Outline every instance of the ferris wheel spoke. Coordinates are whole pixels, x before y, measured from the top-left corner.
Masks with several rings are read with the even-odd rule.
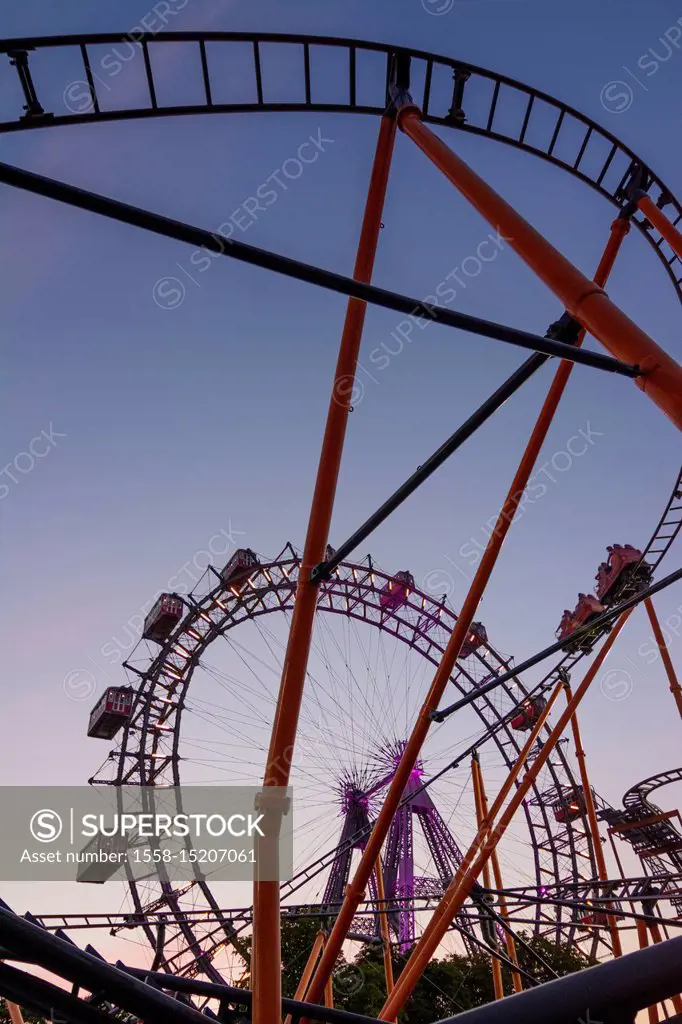
[[[283,887],[289,901],[320,905],[343,830],[366,792],[367,807],[357,822],[375,821],[404,745],[413,728],[453,622],[441,605],[420,594],[392,613],[381,611],[379,597],[389,578],[377,571],[348,567],[324,593],[318,605],[290,774],[296,829],[294,836],[294,879]],[[235,604],[245,612],[238,622],[230,609],[231,598],[220,591],[225,613],[214,633],[226,641],[201,651],[184,692],[175,745],[166,746],[183,785],[261,785],[291,623],[296,566],[287,565],[288,575],[269,562],[270,590],[252,580],[261,597],[251,606],[234,595]],[[408,794],[401,805],[413,829],[411,858],[412,870],[417,878],[441,883],[457,863],[456,849],[464,853],[478,831],[468,755],[477,749],[489,799],[499,790],[519,752],[518,741],[505,718],[524,698],[524,690],[504,684],[430,731],[411,784],[419,778],[435,810],[433,830],[424,829]],[[565,863],[554,852],[556,829],[543,807],[531,804],[529,813],[520,810],[499,841],[498,856],[506,885],[533,885],[559,877]],[[510,662],[486,649],[485,658],[469,657],[456,664],[450,683],[463,695]],[[212,891],[196,884],[179,897],[162,894],[152,878],[139,885],[151,902],[161,898],[160,906],[205,907]],[[224,932],[218,913],[216,925],[191,925],[206,950],[214,950]],[[557,769],[547,764],[530,797],[557,784]],[[205,597],[206,618],[215,623],[219,614],[211,594]],[[178,956],[188,956],[180,930],[175,938]],[[442,850],[435,844],[441,828],[449,837]],[[359,847],[348,852],[354,864],[360,856]],[[153,754],[165,748],[154,738]],[[548,851],[534,849],[541,839]],[[415,907],[416,920],[425,912]]]

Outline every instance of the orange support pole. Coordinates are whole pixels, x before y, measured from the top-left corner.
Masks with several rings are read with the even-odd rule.
[[[659,209],[648,195],[644,195],[636,202],[640,210],[668,243],[678,257],[682,258],[682,235],[669,220],[663,212]]]
[[[343,902],[311,984],[309,1001],[313,1002],[321,997],[326,979],[330,974],[368,882],[408,780],[431,724],[430,713],[438,707],[481,598],[490,578],[503,543],[525,489],[574,364],[563,360],[557,370],[514,478],[453,630],[415,725],[355,873],[346,890]],[[597,272],[600,278],[606,279],[628,228],[627,222],[618,219],[611,225],[611,233]]]
[[[596,813],[593,795],[587,771],[585,752],[582,743],[576,711],[571,717],[571,724],[586,810],[589,830],[591,834],[592,844],[599,878],[603,881],[607,881],[609,877],[603,851]],[[622,948],[616,918],[609,914],[608,921],[611,936],[613,953],[616,958],[622,956]],[[566,684],[565,689],[569,704],[572,696],[570,685]],[[605,909],[612,909],[610,903]]]
[[[618,636],[632,610],[622,613],[597,657],[539,751],[530,768],[520,782],[497,824],[490,827],[504,798],[502,794],[509,791],[514,782],[506,781],[494,802],[488,820],[478,832],[474,841],[413,951],[398,980],[392,994],[378,1015],[380,1019],[389,1020],[401,1011],[424,970],[471,890],[473,884],[527,793],[543,767]]]
[[[639,941],[640,949],[644,949],[648,947],[648,935],[646,925],[643,921],[638,918],[636,921],[637,930]],[[658,1024],[659,1018],[656,1004],[647,1008],[649,1024]]]
[[[491,864],[496,888],[500,893],[499,902],[501,915],[508,923],[509,917],[505,896],[501,892],[504,888],[497,850],[493,849],[491,857]],[[480,765],[480,761],[476,754],[478,784],[482,802],[483,812],[483,818],[489,819],[489,810],[484,781]],[[514,964],[518,965],[515,942],[513,936],[505,930],[505,943],[509,960]],[[523,986],[521,976],[518,972],[512,970],[511,975],[514,992],[518,993],[523,991]]]
[[[305,968],[298,984],[294,997],[295,1001],[304,1001],[306,996],[308,986],[315,964],[316,964],[325,941],[325,933],[321,929],[317,934]],[[292,1024],[292,1018],[290,1014],[285,1018],[285,1024]]]
[[[332,977],[330,976],[325,986],[324,1001],[325,999],[324,1005],[329,1008],[333,1008],[334,1006]]]
[[[486,815],[481,791],[480,774],[480,765],[478,759],[478,755],[474,753],[471,764],[473,789],[474,793],[477,822],[478,828],[482,828]],[[504,998],[504,993],[500,960],[492,952],[491,961],[494,995],[496,1001]],[[491,888],[491,880],[490,867],[487,862],[483,868],[483,884],[487,890]]]
[[[380,929],[383,945],[383,956],[387,995],[391,995],[394,985],[394,981],[389,928],[387,910],[387,906],[385,902],[385,892],[381,857],[377,857],[375,874],[378,898],[381,902]]]
[[[267,806],[267,787],[286,787],[288,783],[311,643],[318,591],[308,578],[312,568],[324,560],[339,473],[367,304],[359,300],[349,299],[338,356],[298,583],[264,780],[263,807]],[[278,1024],[281,1020],[281,973],[279,881],[254,881],[253,934],[253,1024]],[[384,116],[381,121],[353,277],[366,284],[370,281],[375,260],[397,124],[392,116]],[[272,811],[280,823],[283,807],[271,806]]]
[[[671,692],[675,700],[679,714],[682,718],[682,689],[679,684],[665,640],[663,636],[659,621],[652,602],[650,598],[645,598],[644,603],[647,613],[651,623],[654,635],[668,678]]]
[[[559,298],[569,313],[600,341],[613,356],[641,368],[642,374],[635,382],[666,414],[682,430],[682,368],[610,300],[599,285],[592,282],[575,267],[423,123],[419,109],[414,104],[404,104],[398,112],[398,125],[431,160],[490,224],[496,229],[534,272]]]

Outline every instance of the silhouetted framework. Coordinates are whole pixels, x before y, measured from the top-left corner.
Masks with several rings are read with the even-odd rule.
[[[114,1011],[119,1019],[139,1019],[149,1024],[199,1024],[207,1019],[229,1024],[250,1019],[253,999],[251,991],[129,967],[121,962],[112,967],[91,946],[84,952],[63,935],[49,933],[36,924],[17,917],[5,905],[0,908],[0,953],[3,959],[22,964],[0,963],[0,996],[50,1020],[76,1024],[108,1024]],[[549,983],[447,1020],[463,1024],[569,1024],[579,1021],[606,1024],[633,1024],[638,1010],[676,996],[679,989],[679,964],[682,957],[682,938],[677,938]],[[375,1018],[283,998],[279,1017],[289,1014],[294,1024],[303,1019],[322,1024],[379,1024]],[[24,969],[26,964],[43,969],[62,985],[38,977]]]
[[[160,36],[135,32],[133,38],[112,35],[15,40],[0,47],[10,58],[24,102],[22,115],[0,127],[6,131],[97,121],[203,112],[313,110],[381,114],[381,122],[353,278],[349,278],[244,244],[2,163],[1,182],[349,296],[303,556],[298,566],[293,614],[259,808],[278,821],[284,811],[272,788],[287,786],[297,729],[319,590],[341,557],[401,503],[515,392],[549,356],[561,359],[468,593],[440,657],[429,692],[389,782],[384,803],[372,827],[323,947],[306,992],[313,1003],[324,994],[337,956],[389,837],[389,883],[395,866],[410,860],[399,856],[396,827],[411,821],[403,795],[433,720],[481,697],[544,656],[545,652],[440,712],[439,704],[474,625],[473,621],[575,363],[629,377],[682,429],[682,369],[608,298],[603,287],[631,222],[653,246],[682,298],[681,209],[663,183],[609,133],[551,97],[479,68],[416,51],[356,41],[271,35],[166,33]],[[325,555],[350,406],[350,389],[339,394],[336,383],[354,378],[367,302],[536,352],[348,541],[334,563]],[[515,250],[565,307],[558,330],[539,336],[432,305],[370,285],[396,128],[404,132]],[[504,142],[561,166],[606,197],[619,211],[593,282],[576,269],[427,126],[428,121]],[[462,859],[381,1013],[392,1021],[413,990],[430,955],[461,912],[491,854],[488,832],[493,823],[495,844],[554,752],[563,730],[572,719],[579,744],[575,711],[641,594],[601,616],[605,627],[618,615],[611,635],[528,766],[526,762],[555,700],[568,681],[563,666],[535,689],[551,691],[489,812],[481,816],[476,842]],[[682,941],[674,940],[562,982],[544,992],[537,989],[460,1018],[473,1021],[590,1019],[591,1012],[606,1024],[632,1020],[635,1010],[679,991],[677,958],[672,982],[669,966]],[[196,1010],[179,1003],[171,1014],[165,997],[129,973],[121,975],[57,937],[0,911],[0,956],[30,960],[96,992],[109,992],[113,1002],[146,1020],[196,1019]],[[317,1007],[282,1003],[279,951],[280,885],[255,879],[253,918],[254,1024],[276,1024],[284,1010],[294,1019],[340,1021],[352,1018]],[[146,88],[142,101],[131,109],[105,110],[92,48],[124,44],[142,55]],[[156,46],[169,42],[188,45],[199,56],[204,100],[177,107],[162,103],[163,83],[153,77]],[[256,94],[252,102],[221,102],[212,75],[218,46],[249,46]],[[293,47],[302,59],[302,98],[297,103],[267,96],[267,52],[269,47]],[[39,81],[38,66],[57,47],[75,56],[83,82],[74,79],[61,96],[66,115]],[[345,55],[348,102],[320,102],[313,64],[318,52],[330,56],[330,48]],[[120,757],[116,782],[127,781],[136,770],[149,785],[164,766],[147,767],[141,749],[135,766]],[[184,917],[177,922],[200,971],[218,975]],[[509,132],[508,90],[526,97],[522,121]],[[662,557],[682,524],[677,503],[672,522],[663,516]],[[19,1002],[23,980],[12,967],[0,967],[0,978]],[[360,64],[369,56],[378,61],[369,79],[374,99],[366,102]],[[587,330],[607,348],[610,356],[580,348]],[[600,897],[615,911],[600,857]],[[592,845],[598,841],[595,803],[587,798]],[[201,983],[168,979],[165,987],[191,992]],[[163,963],[163,928],[159,928],[155,966]],[[150,939],[149,907],[136,906]],[[235,929],[221,922],[226,939],[236,943]],[[541,119],[548,132],[543,146],[537,141]],[[71,86],[84,83],[86,92],[77,100]],[[673,220],[660,214],[664,206],[674,206]],[[224,988],[211,995],[229,1004]],[[611,916],[613,950],[619,942]]]

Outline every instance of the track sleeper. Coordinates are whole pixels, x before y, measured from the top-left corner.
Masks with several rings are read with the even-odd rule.
[[[199,39],[202,73],[206,102],[208,106],[212,106],[213,104],[210,82],[210,77],[208,65],[206,49],[204,39]]]
[[[257,101],[259,105],[263,105],[263,97],[262,78],[260,52],[259,44],[258,40],[253,40],[253,52],[255,68],[257,91]]]
[[[146,74],[152,109],[158,109],[155,89],[149,53],[148,45],[146,41],[141,42]]]
[[[305,88],[305,101],[306,105],[311,105],[311,91],[310,68],[310,51],[308,42],[304,42],[304,66]]]
[[[95,114],[100,114],[100,109],[97,94],[86,44],[81,44],[80,49],[87,81]]]
[[[500,80],[496,80],[487,124],[487,131],[491,130],[497,105],[500,87]]]

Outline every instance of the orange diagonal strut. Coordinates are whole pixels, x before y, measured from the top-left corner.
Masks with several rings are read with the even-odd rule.
[[[404,1006],[424,970],[471,891],[473,884],[527,793],[550,756],[573,713],[579,704],[611,648],[631,611],[630,608],[621,615],[601,650],[522,779],[497,823],[492,824],[510,787],[508,779],[494,802],[487,820],[479,831],[473,843],[415,947],[396,984],[394,990],[379,1014],[380,1019],[391,1020]],[[537,722],[531,736],[537,733]]]
[[[664,213],[657,207],[650,197],[645,195],[640,198],[637,204],[639,208],[668,243],[678,257],[682,258],[682,235],[668,219]]]
[[[480,766],[478,756],[476,752],[472,756],[472,782],[474,794],[477,824],[478,828],[482,828],[486,817],[486,813],[481,788]],[[491,966],[493,982],[494,997],[496,1001],[504,998],[504,992],[501,965],[500,961],[493,951],[491,951]],[[483,868],[483,885],[488,890],[492,889],[491,882],[490,865],[486,864]]]
[[[576,711],[571,717],[571,723],[583,794],[587,816],[587,820],[599,878],[604,882],[609,878],[600,836],[593,794],[590,784]],[[613,915],[608,915],[608,924],[611,935],[613,953],[616,958],[622,956],[622,947],[616,919]],[[570,703],[571,693],[570,685],[566,684],[566,692],[567,698]],[[606,910],[612,909],[612,905],[607,903]]]
[[[495,886],[499,893],[500,914],[508,923],[509,919],[506,898],[502,892],[504,888],[497,850],[492,850],[491,862]],[[483,776],[478,755],[476,755],[476,771],[483,812],[482,817],[488,819],[489,811]],[[518,966],[515,941],[513,935],[505,929],[505,943],[509,960],[514,964]],[[521,977],[518,971],[512,970],[512,984],[515,992],[521,992],[523,988]]]
[[[430,713],[438,707],[470,627],[480,599],[488,583],[504,540],[524,492],[574,364],[563,360],[557,370],[482,558],[415,725],[355,873],[346,890],[343,902],[310,985],[308,998],[311,1003],[319,1000],[368,883],[406,785],[431,724]],[[627,221],[619,217],[611,226],[611,232],[596,274],[599,283],[605,281],[628,229]]]
[[[682,368],[612,302],[598,285],[590,281],[521,216],[422,122],[420,110],[414,104],[405,104],[398,112],[398,125],[419,147],[522,258],[535,273],[560,299],[570,314],[601,342],[610,353],[623,361],[641,367],[642,374],[635,379],[641,389],[682,429]]]
[[[337,363],[301,565],[265,775],[264,787],[286,787],[288,783],[311,641],[318,591],[309,578],[310,570],[324,560],[350,407],[366,309],[365,302],[351,298],[348,303]],[[281,1020],[281,966],[279,882],[257,880],[254,884],[253,947],[254,994],[253,1007],[254,1024],[278,1024]],[[381,122],[362,226],[354,273],[355,280],[369,284],[374,264],[396,130],[395,118],[384,116]],[[280,823],[283,808],[274,809]],[[269,805],[265,789],[263,807]],[[261,841],[259,837],[257,849],[258,858]]]
[[[650,598],[646,598],[644,604],[651,623],[657,645],[668,677],[669,685],[681,717],[682,717],[682,692],[660,625],[654,606]]]

